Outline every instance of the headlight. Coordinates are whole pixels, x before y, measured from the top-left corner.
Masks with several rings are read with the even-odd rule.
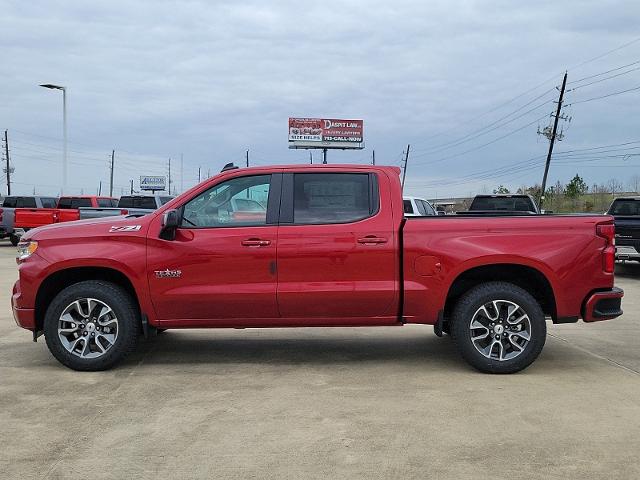
[[[28,241],[26,242],[20,242],[17,247],[17,254],[16,258],[18,262],[23,261],[30,257],[38,248],[38,242],[34,241]]]

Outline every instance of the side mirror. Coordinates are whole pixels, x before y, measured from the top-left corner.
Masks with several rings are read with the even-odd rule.
[[[163,215],[162,224],[162,229],[160,233],[160,238],[167,240],[172,240],[175,238],[175,234],[176,230],[180,223],[180,216],[177,210],[174,209],[166,211]]]

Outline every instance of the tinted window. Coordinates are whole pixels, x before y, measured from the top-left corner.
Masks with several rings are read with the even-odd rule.
[[[4,199],[3,206],[3,207],[10,208],[15,208],[16,206],[17,197],[7,197]]]
[[[422,205],[426,213],[424,214],[430,216],[435,215],[435,212],[432,206],[427,202],[423,200],[419,200]]]
[[[41,201],[43,209],[44,208],[56,208],[57,203],[57,199],[53,197],[41,197]]]
[[[252,176],[235,178],[219,184],[207,190],[188,202],[184,207],[183,214],[182,226],[186,228],[199,227],[224,227],[247,226],[258,226],[266,224],[266,208],[270,187],[271,175]]]
[[[112,201],[111,199],[99,198],[97,201],[98,207],[105,208],[109,208],[113,206]]]
[[[294,216],[294,223],[301,224],[323,224],[352,222],[366,218],[372,213],[370,198],[369,174],[333,173],[294,174],[294,200],[293,204]]]
[[[476,197],[473,201],[470,210],[484,210],[521,211],[536,211],[530,199],[521,197]]]
[[[164,197],[159,197],[160,201],[160,205],[163,205],[167,203],[175,197],[166,196],[162,196]]]
[[[124,196],[120,198],[120,199],[117,206],[121,208],[133,208],[133,197],[128,196]]]
[[[71,207],[71,199],[67,197],[68,198],[60,198],[57,207],[61,209],[70,209]]]
[[[87,198],[72,198],[71,201],[71,207],[72,209],[76,209],[82,207],[92,207],[92,204],[91,199]]]
[[[36,208],[36,201],[34,197],[18,197],[17,202],[17,207],[20,208]]]
[[[415,200],[418,211],[419,211],[420,215],[425,216],[427,215],[423,202],[420,200]]]
[[[407,214],[414,214],[411,200],[403,200],[404,209],[404,213]]]
[[[615,200],[612,204],[610,208],[608,213],[612,215],[623,216],[631,216],[640,215],[640,201],[632,200]]]

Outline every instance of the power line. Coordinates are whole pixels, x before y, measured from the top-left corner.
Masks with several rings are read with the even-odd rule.
[[[640,37],[637,37],[629,42],[622,45],[599,55],[582,62],[569,68],[569,70],[575,69],[602,58],[610,54],[620,50],[640,41]]]
[[[615,92],[601,96],[575,101],[567,105],[570,106],[583,103],[584,103],[614,96],[626,93],[633,91],[640,90],[640,86],[639,86],[625,90]]]
[[[573,88],[568,90],[569,91],[574,91],[578,89],[599,83],[603,82],[610,79],[615,78],[631,73],[635,71],[640,70],[640,67],[637,67],[630,70],[607,77],[584,84],[583,85],[579,85]]]
[[[602,72],[592,75],[580,78],[580,79],[569,82],[568,81],[568,85],[570,85],[582,82],[582,81],[591,79],[609,73],[620,70],[627,67],[635,65],[639,63],[640,63],[640,60],[631,63]]]

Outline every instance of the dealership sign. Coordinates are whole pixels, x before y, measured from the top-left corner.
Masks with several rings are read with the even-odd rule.
[[[165,178],[164,176],[140,176],[140,189],[148,191],[158,191],[166,189]]]
[[[363,120],[326,119],[312,118],[289,118],[289,132],[288,136],[289,148],[349,149],[364,149],[363,126]]]

